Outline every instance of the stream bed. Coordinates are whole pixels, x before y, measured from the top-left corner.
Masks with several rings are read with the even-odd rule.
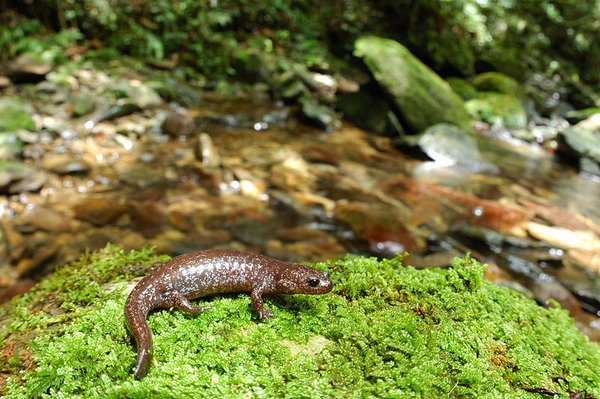
[[[182,105],[162,101],[148,106],[115,100],[82,115],[74,115],[72,108],[84,99],[69,100],[62,85],[49,81],[5,90],[30,99],[39,133],[19,131],[19,138],[24,144],[22,161],[3,161],[0,177],[0,224],[3,236],[0,251],[0,297],[2,301],[25,291],[56,266],[74,260],[89,249],[100,249],[109,242],[131,249],[153,244],[159,252],[175,255],[203,248],[224,247],[251,250],[286,260],[315,262],[351,253],[379,257],[404,256],[404,263],[420,267],[447,267],[455,256],[462,257],[467,253],[488,265],[487,278],[543,302],[553,298],[575,317],[581,329],[596,341],[600,341],[600,261],[597,254],[600,249],[600,182],[581,174],[538,146],[503,139],[486,124],[480,124],[477,142],[482,158],[479,168],[466,164],[424,160],[399,150],[391,137],[374,135],[346,123],[331,133],[309,126],[295,116],[294,108],[272,101],[261,91],[248,95],[227,96],[207,91],[193,92],[194,104]],[[114,83],[113,78],[83,69],[72,73],[71,84],[93,92],[102,84]],[[125,84],[135,88],[145,87],[137,78],[129,78]]]

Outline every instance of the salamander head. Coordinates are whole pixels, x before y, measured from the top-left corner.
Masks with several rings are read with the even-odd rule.
[[[310,267],[294,264],[288,264],[284,267],[281,267],[277,274],[274,282],[275,288],[275,293],[294,294],[323,294],[332,291],[332,283],[329,277],[328,273],[319,271]]]

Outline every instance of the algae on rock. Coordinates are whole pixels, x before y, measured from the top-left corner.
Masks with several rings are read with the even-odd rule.
[[[470,129],[470,116],[465,112],[463,100],[451,89],[449,85],[432,70],[420,61],[403,46],[394,40],[371,36],[363,36],[356,40],[354,54],[362,58],[378,83],[393,99],[395,106],[401,115],[402,120],[414,131],[420,131],[437,123],[448,123],[456,125],[464,129]]]
[[[416,397],[539,398],[531,389],[548,389],[567,399],[570,393],[582,391],[595,397],[600,397],[600,349],[575,328],[564,309],[544,308],[505,287],[496,287],[483,279],[484,267],[467,257],[447,269],[418,270],[402,266],[401,259],[381,260],[353,257],[316,264],[317,268],[329,271],[335,284],[333,293],[319,296],[296,295],[267,298],[268,305],[276,317],[264,322],[256,320],[247,295],[223,296],[199,300],[203,304],[209,302],[212,309],[196,316],[168,310],[157,311],[148,317],[155,344],[155,358],[147,378],[136,382],[131,373],[137,355],[124,325],[123,307],[132,275],[145,274],[153,263],[160,260],[149,251],[129,252],[110,246],[58,271],[25,295],[0,308],[0,346],[6,349],[0,352],[0,395],[10,398],[42,398],[49,397],[90,398],[279,397],[302,398]]]

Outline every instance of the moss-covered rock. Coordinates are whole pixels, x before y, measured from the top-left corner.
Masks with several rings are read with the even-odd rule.
[[[491,124],[500,123],[507,128],[512,129],[524,129],[527,125],[527,116],[526,112],[518,99],[511,95],[494,92],[479,92],[477,97],[465,103],[465,108],[474,119],[480,120]]]
[[[454,92],[458,94],[463,100],[469,100],[475,98],[477,94],[477,90],[472,84],[468,82],[463,79],[455,77],[451,77],[445,80],[450,86]]]
[[[31,116],[33,111],[29,105],[25,104],[18,100],[10,98],[2,98],[0,101],[0,132],[12,132],[20,129],[35,130],[35,124]]]
[[[25,295],[0,308],[0,393],[7,398],[42,398],[49,397],[92,398],[280,397],[297,398],[419,397],[540,398],[533,390],[542,389],[557,392],[561,398],[568,398],[570,393],[583,391],[592,396],[600,397],[600,348],[578,332],[564,310],[554,308],[546,309],[506,288],[494,286],[482,279],[484,267],[469,259],[457,260],[450,269],[419,270],[402,266],[400,259],[378,261],[372,258],[351,257],[315,265],[330,272],[335,285],[333,293],[321,296],[284,296],[267,299],[267,305],[277,316],[265,322],[256,321],[247,295],[219,296],[209,301],[212,309],[195,316],[165,309],[149,315],[149,324],[154,336],[155,358],[147,377],[136,382],[131,373],[137,355],[124,325],[123,308],[132,276],[145,273],[149,265],[160,260],[149,251],[127,253],[110,246],[73,264],[62,268]]]
[[[445,122],[453,124],[465,129],[470,129],[470,116],[465,112],[463,100],[453,92],[449,85],[428,67],[411,54],[409,50],[397,42],[389,39],[370,36],[365,36],[358,39],[355,43],[354,55],[361,57],[381,87],[393,98],[394,104],[400,113],[401,118],[413,131],[420,131],[432,125]]]
[[[518,82],[514,79],[508,76],[498,72],[486,72],[477,75],[472,78],[472,82],[478,91],[491,91],[510,95],[519,97],[524,94],[523,90]]]

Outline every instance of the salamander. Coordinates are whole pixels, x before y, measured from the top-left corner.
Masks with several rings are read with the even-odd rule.
[[[263,294],[323,294],[331,291],[332,284],[327,273],[306,266],[282,261],[261,255],[243,251],[220,249],[209,249],[184,254],[173,258],[160,266],[141,280],[132,290],[125,303],[125,315],[126,323],[136,342],[138,357],[134,372],[135,379],[141,379],[147,374],[153,353],[152,337],[146,321],[147,314],[152,310],[158,308],[176,308],[186,312],[197,313],[211,308],[194,306],[190,300],[213,294],[245,292],[250,294],[252,304],[260,319],[266,319],[274,315],[263,305]]]

